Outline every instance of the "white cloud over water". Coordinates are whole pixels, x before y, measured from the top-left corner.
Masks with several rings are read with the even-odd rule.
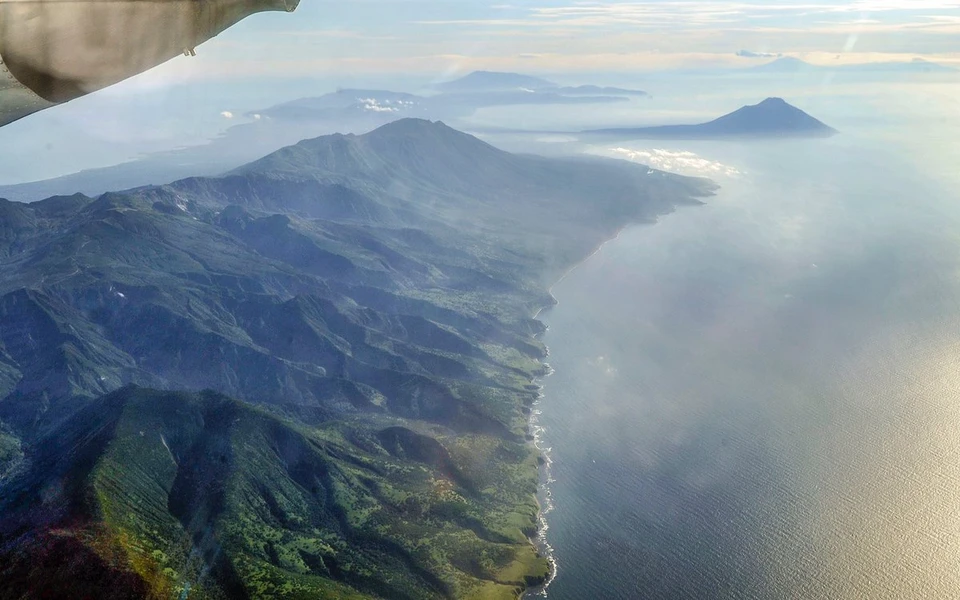
[[[618,147],[600,153],[610,156],[644,164],[659,170],[688,175],[711,176],[724,176],[733,177],[742,174],[736,167],[705,158],[693,152],[684,150],[672,150],[659,148],[645,149],[634,149]]]
[[[777,58],[783,55],[779,53],[758,52],[747,50],[741,50],[736,53],[737,56],[745,58]]]

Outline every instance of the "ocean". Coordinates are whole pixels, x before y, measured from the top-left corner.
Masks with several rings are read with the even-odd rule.
[[[545,535],[558,571],[544,594],[550,599],[805,598],[960,598],[960,174],[960,115],[956,101],[934,102],[930,98],[956,98],[956,87],[922,88],[894,87],[864,101],[870,109],[856,110],[856,93],[821,102],[829,122],[845,133],[829,140],[722,143],[634,142],[588,150],[714,178],[723,188],[702,207],[684,207],[655,225],[631,227],[574,270],[552,290],[560,304],[542,313],[553,374],[546,378],[536,420],[550,459]]]

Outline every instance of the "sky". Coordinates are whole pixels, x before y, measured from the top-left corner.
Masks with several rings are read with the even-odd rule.
[[[795,56],[816,63],[833,63],[925,59],[960,67],[960,0],[790,0],[775,3],[752,0],[645,0],[600,2],[563,0],[301,0],[297,10],[257,13],[196,48],[196,56],[181,56],[115,86],[0,129],[0,184],[23,182],[132,159],[141,154],[204,142],[256,111],[290,99],[321,94],[339,87],[373,87],[417,92],[438,81],[451,79],[476,69],[505,70],[545,75],[560,83],[638,84],[649,71],[750,67],[781,56]]]
[[[708,0],[656,0],[589,2],[562,0],[527,0],[516,2],[469,0],[304,0],[293,14],[256,15],[225,34],[209,52],[213,70],[201,69],[204,76],[233,77],[253,73],[277,76],[294,76],[306,73],[399,71],[443,75],[481,68],[565,72],[633,70],[744,64],[783,54],[799,56],[815,62],[897,60],[919,57],[960,64],[960,0],[818,0],[775,2]]]

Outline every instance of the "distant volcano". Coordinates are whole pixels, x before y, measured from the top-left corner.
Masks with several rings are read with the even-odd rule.
[[[770,74],[800,74],[830,72],[835,73],[886,73],[897,74],[955,73],[956,69],[920,58],[915,58],[909,61],[851,63],[825,65],[809,63],[797,58],[788,56],[747,69],[752,72]]]
[[[758,104],[743,107],[731,113],[709,122],[695,125],[673,125],[638,128],[620,128],[585,131],[584,134],[623,137],[663,139],[698,139],[772,137],[827,137],[837,134],[836,130],[780,98],[769,98]]]
[[[797,58],[788,56],[779,58],[771,62],[753,67],[749,70],[756,72],[781,73],[793,73],[814,70],[818,67]]]

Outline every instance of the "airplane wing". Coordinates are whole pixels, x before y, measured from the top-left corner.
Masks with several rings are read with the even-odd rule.
[[[0,127],[32,113],[88,94],[150,69],[182,54],[192,55],[196,47],[252,14],[265,11],[293,11],[300,0],[0,0]]]

